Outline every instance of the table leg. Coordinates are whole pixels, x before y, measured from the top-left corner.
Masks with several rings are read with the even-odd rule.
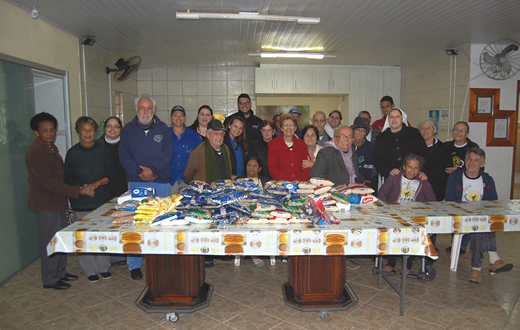
[[[290,274],[289,281],[282,285],[285,303],[288,306],[303,311],[316,311],[345,310],[355,305],[359,301],[346,281],[346,256],[299,256],[290,258]]]
[[[453,235],[452,242],[451,257],[450,270],[454,272],[458,271],[457,270],[458,263],[462,238],[464,234],[458,233],[457,233]]]
[[[136,302],[136,305],[147,312],[154,312],[169,313],[173,312],[190,313],[204,308],[209,306],[211,295],[213,288],[210,284],[204,282],[205,277],[204,256],[188,255],[146,255],[146,279],[147,285]]]

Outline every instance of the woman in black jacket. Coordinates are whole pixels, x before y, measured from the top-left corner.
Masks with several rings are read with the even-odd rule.
[[[265,120],[263,121],[263,122],[260,128],[262,138],[259,139],[252,142],[251,147],[249,153],[250,157],[255,157],[259,160],[262,165],[262,168],[259,174],[260,176],[268,179],[268,182],[271,178],[268,168],[268,143],[272,140],[274,136],[276,131],[276,127],[273,121]]]
[[[382,133],[377,136],[374,151],[374,163],[377,170],[385,179],[390,175],[398,174],[399,170],[402,166],[402,160],[408,155],[412,153],[426,158],[427,154],[427,146],[422,136],[417,129],[404,125],[407,121],[407,116],[405,112],[399,108],[393,108],[388,115]]]

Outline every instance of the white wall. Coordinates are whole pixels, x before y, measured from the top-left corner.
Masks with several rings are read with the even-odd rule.
[[[470,123],[470,138],[480,145],[486,152],[486,171],[494,178],[497,188],[498,196],[500,200],[506,200],[510,198],[511,190],[513,159],[514,147],[486,147],[487,123]],[[506,80],[494,80],[489,78],[483,74],[478,64],[480,55],[486,44],[472,44],[471,49],[470,82],[469,88],[500,88],[500,97],[499,110],[516,110],[517,90],[517,81],[520,80],[520,74]],[[467,118],[468,107],[466,104],[464,116]]]

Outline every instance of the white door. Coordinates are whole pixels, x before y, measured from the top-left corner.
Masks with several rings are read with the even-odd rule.
[[[67,115],[68,113],[65,107],[64,86],[63,77],[50,74],[39,71],[33,70],[34,91],[35,101],[35,113],[46,112],[53,115],[57,119],[58,124],[55,143],[63,158],[66,152],[71,146],[71,129]]]

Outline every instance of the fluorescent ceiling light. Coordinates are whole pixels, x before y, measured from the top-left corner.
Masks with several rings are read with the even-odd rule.
[[[190,19],[194,20],[203,19],[213,19],[236,20],[247,20],[264,21],[287,22],[294,22],[298,24],[320,24],[320,18],[312,17],[281,16],[277,15],[259,15],[258,13],[250,12],[240,12],[239,14],[229,13],[205,13],[183,12],[176,12],[176,19]]]
[[[324,50],[324,47],[282,47],[266,46],[262,46],[262,49],[269,50],[281,51],[290,52],[298,52],[305,51],[303,52],[312,51],[320,51]]]
[[[317,59],[330,58],[334,58],[337,56],[333,55],[329,55],[314,53],[296,53],[292,52],[282,53],[268,53],[262,52],[264,53],[248,53],[248,56],[254,57],[271,58],[298,58]]]

